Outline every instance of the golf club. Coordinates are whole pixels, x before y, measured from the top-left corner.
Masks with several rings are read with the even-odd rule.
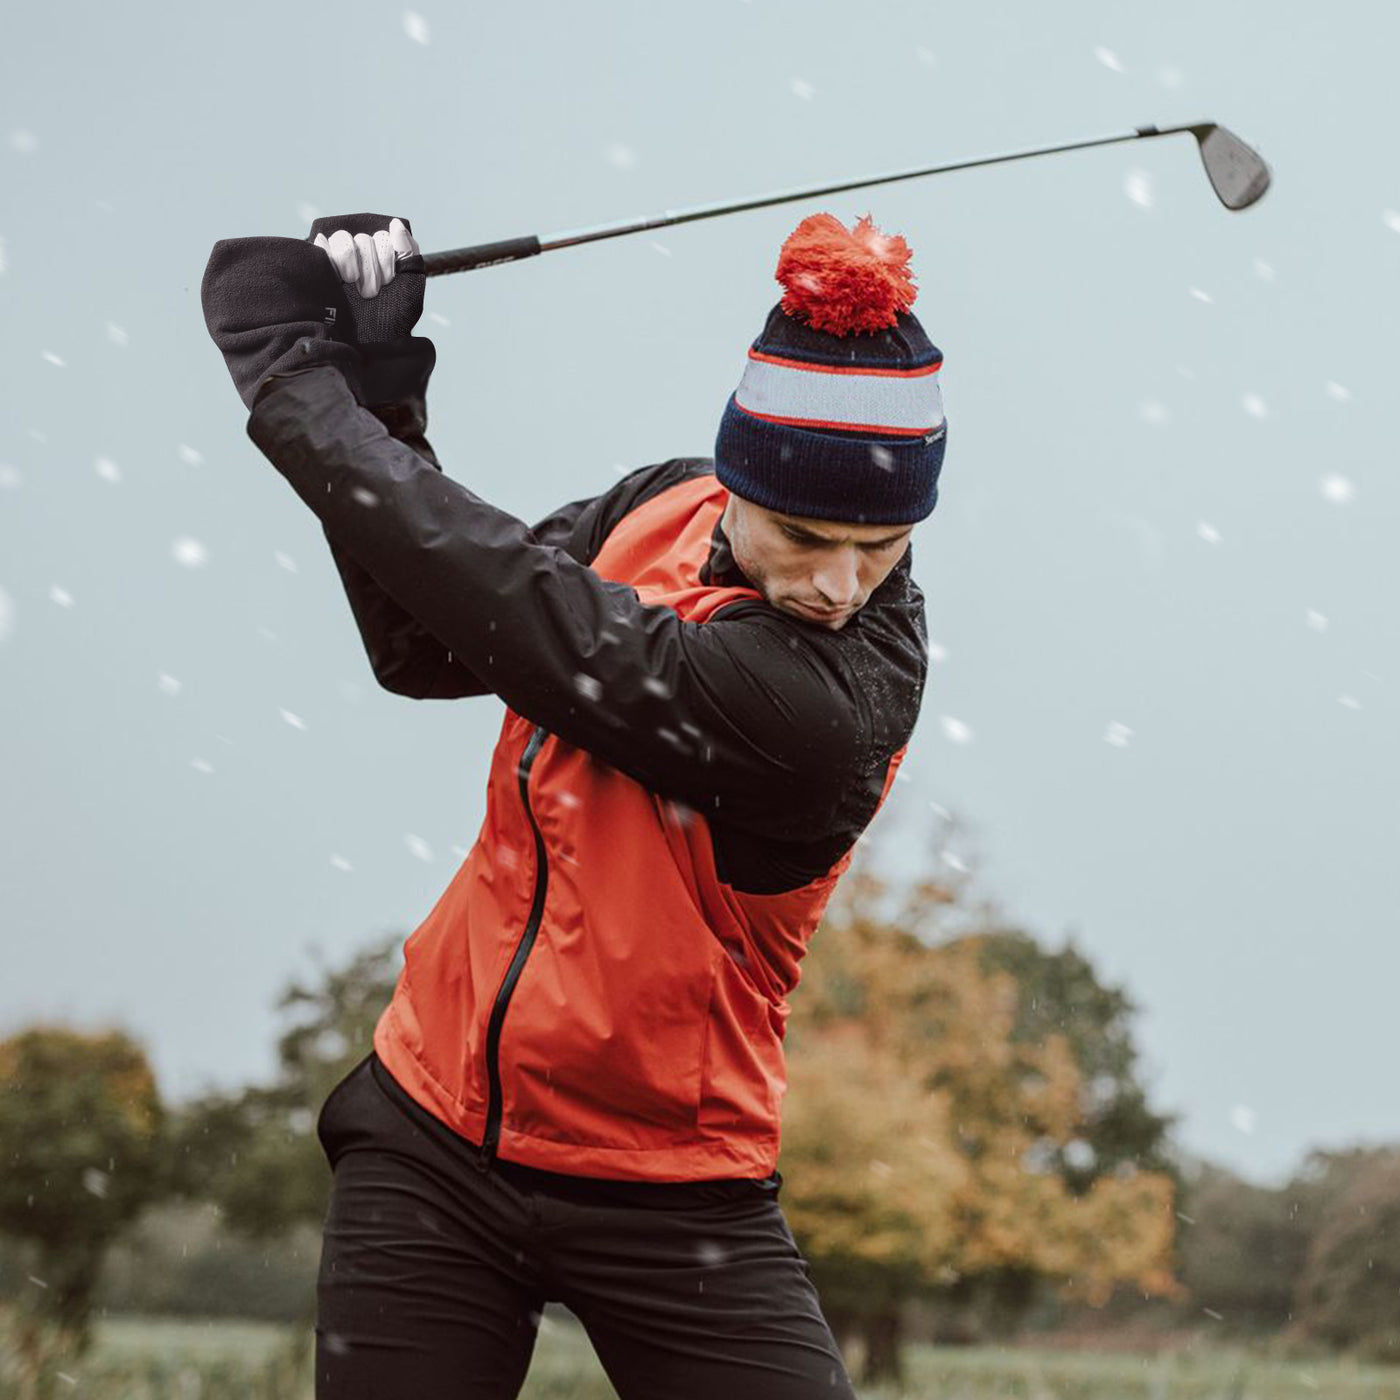
[[[1131,133],[885,174],[799,190],[782,191],[732,203],[705,205],[621,223],[558,233],[543,238],[533,235],[424,255],[425,273],[432,276],[484,267],[522,259],[546,251],[712,217],[915,178],[1090,147],[1187,132],[1196,138],[1211,187],[1227,209],[1241,210],[1255,203],[1270,186],[1270,170],[1258,153],[1228,129],[1215,123],[1197,123],[1161,129],[1155,126],[1138,127]]]

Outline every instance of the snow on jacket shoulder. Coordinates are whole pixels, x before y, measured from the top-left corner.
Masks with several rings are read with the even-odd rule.
[[[422,422],[362,408],[337,368],[321,366],[266,381],[253,407],[247,433],[321,519],[377,673],[392,688],[422,697],[496,693],[508,706],[492,765],[483,831],[461,869],[406,945],[404,975],[375,1036],[380,1059],[418,1101],[489,1154],[557,1171],[629,1180],[767,1175],[777,1157],[784,1018],[802,954],[857,838],[887,795],[916,719],[927,669],[922,599],[906,555],[847,626],[837,633],[772,608],[736,566],[719,523],[727,496],[707,458],[678,459],[634,472],[601,496],[571,504],[532,529],[445,475],[422,438]]]

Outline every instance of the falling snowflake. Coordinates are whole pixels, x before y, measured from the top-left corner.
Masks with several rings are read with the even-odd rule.
[[[377,506],[380,498],[374,491],[362,486],[358,486],[352,489],[352,497],[357,503],[371,508]]]
[[[940,724],[946,737],[952,742],[959,744],[966,744],[971,741],[973,734],[971,727],[964,722],[951,716],[943,715],[940,719]]]
[[[428,313],[430,320],[445,327],[450,326],[451,322],[447,317],[438,312],[434,311]]]
[[[172,554],[176,561],[185,566],[192,568],[202,566],[207,560],[207,549],[201,542],[191,537],[181,537],[172,542]]]
[[[1183,366],[1178,366],[1177,371],[1178,375],[1189,380],[1194,380],[1195,376],[1195,371],[1189,367]]]
[[[409,38],[422,45],[427,45],[430,40],[429,29],[425,18],[417,12],[412,10],[406,10],[403,15],[402,20],[404,31]]]
[[[280,567],[286,571],[294,574],[298,572],[298,568],[294,560],[288,555],[281,551],[275,551],[274,556],[275,560]]]
[[[1140,414],[1144,422],[1153,425],[1163,425],[1169,421],[1169,413],[1164,405],[1156,401],[1143,401],[1139,406]]]
[[[925,66],[933,69],[936,65],[936,57],[933,51],[928,48],[923,46],[918,46],[915,51],[918,61]]]
[[[66,367],[66,361],[56,353],[49,350],[43,350],[41,353],[42,358],[58,367]]]
[[[52,601],[68,609],[74,605],[74,600],[71,594],[61,586],[52,585],[49,595]]]
[[[1203,540],[1211,544],[1217,544],[1221,542],[1221,535],[1215,527],[1207,522],[1203,521],[1198,523],[1196,533]]]
[[[672,250],[666,246],[653,240],[650,245],[654,250],[660,254],[669,258],[673,256]]]
[[[631,148],[621,143],[614,143],[607,148],[605,155],[608,162],[618,169],[631,169],[636,163],[636,154]]]
[[[128,344],[129,338],[127,331],[115,323],[108,321],[106,325],[107,337],[114,344],[124,347]]]
[[[1329,619],[1319,611],[1308,609],[1305,614],[1306,623],[1310,629],[1320,632],[1326,631],[1329,625]]]
[[[307,201],[300,201],[296,207],[296,213],[299,220],[309,225],[322,215],[319,207]]]
[[[425,862],[430,862],[433,858],[431,848],[424,839],[414,833],[406,833],[403,840],[411,853],[417,858]]]
[[[89,1167],[82,1173],[82,1183],[85,1190],[99,1198],[105,1198],[108,1193],[110,1178],[108,1174],[94,1167]]]
[[[1093,52],[1094,56],[1099,62],[1112,71],[1120,73],[1124,71],[1122,64],[1116,53],[1104,46],[1100,45],[1094,48]]]
[[[191,761],[191,766],[201,773],[211,774],[215,771],[213,765],[203,758],[196,758]]]
[[[894,455],[892,451],[878,444],[871,444],[869,451],[870,457],[875,466],[885,471],[891,471],[894,466]]]
[[[1127,173],[1124,180],[1124,192],[1131,201],[1143,208],[1150,208],[1153,203],[1153,195],[1151,177],[1145,170],[1135,169]]]
[[[1382,221],[1390,230],[1400,233],[1400,212],[1393,210],[1385,210],[1382,214]]]
[[[1340,704],[1344,707],[1353,710],[1358,711],[1362,709],[1361,703],[1353,696],[1349,694],[1342,694],[1338,698]]]
[[[330,864],[337,869],[348,873],[353,871],[353,867],[347,859],[338,854],[332,854],[330,858]]]
[[[1244,1105],[1235,1105],[1230,1112],[1230,1119],[1233,1126],[1239,1131],[1246,1134],[1253,1134],[1256,1124],[1256,1115],[1254,1110]]]
[[[946,648],[942,645],[934,641],[930,640],[927,649],[927,654],[928,658],[931,662],[940,663],[946,660],[948,653]]]
[[[575,675],[575,687],[582,696],[591,701],[598,701],[602,695],[602,685],[598,680],[583,673]]]
[[[1245,412],[1255,418],[1262,419],[1267,416],[1268,410],[1264,401],[1260,396],[1250,393],[1242,396],[1242,405]]]
[[[298,715],[283,708],[279,707],[279,714],[286,723],[299,730],[305,731],[307,727],[305,723]]]
[[[182,688],[181,682],[175,677],[167,673],[160,673],[157,684],[159,689],[164,693],[171,696],[178,695]]]
[[[790,82],[790,89],[795,96],[808,101],[812,100],[815,94],[815,89],[811,84],[800,78],[793,78]]]
[[[962,874],[968,873],[969,867],[967,863],[961,856],[949,850],[944,850],[939,854],[943,863]]]
[[[1334,503],[1347,503],[1355,497],[1355,484],[1348,478],[1338,473],[1331,473],[1321,478],[1319,484],[1320,491],[1325,498]]]
[[[1179,87],[1183,81],[1183,73],[1173,65],[1163,64],[1158,67],[1156,76],[1160,84],[1165,87],[1171,89]]]
[[[38,138],[33,132],[27,129],[20,128],[11,130],[8,137],[10,147],[17,152],[28,155],[38,149]]]
[[[1333,400],[1341,402],[1350,401],[1353,396],[1350,390],[1335,381],[1327,381],[1324,387],[1324,392]]]
[[[190,465],[197,466],[202,464],[204,460],[203,454],[193,447],[187,444],[182,443],[177,445],[177,453],[182,461]]]
[[[1274,267],[1263,259],[1255,258],[1253,264],[1254,272],[1263,280],[1271,282],[1275,280],[1276,275]]]
[[[4,589],[0,588],[0,641],[4,640],[13,632],[14,620],[14,608],[13,603],[9,595]]]
[[[1104,742],[1116,747],[1123,748],[1127,747],[1134,731],[1129,727],[1117,721],[1112,721],[1107,725],[1103,738]]]
[[[118,483],[121,479],[121,473],[117,464],[109,458],[100,455],[94,462],[94,468],[99,477],[111,483]]]
[[[1195,286],[1189,288],[1190,295],[1196,299],[1208,304],[1212,304],[1214,299],[1210,294]]]
[[[0,488],[7,489],[16,489],[22,482],[23,478],[21,472],[10,464],[0,463]]]

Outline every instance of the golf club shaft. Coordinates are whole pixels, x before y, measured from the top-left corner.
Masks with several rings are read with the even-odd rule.
[[[741,201],[704,205],[614,224],[567,231],[542,237],[534,235],[425,255],[425,272],[429,277],[522,259],[542,252],[713,217],[916,178],[1050,154],[1195,130],[1198,126],[1188,125],[1161,129],[1154,126],[1137,127],[1133,132],[934,166],[892,172],[833,184],[776,192]]]

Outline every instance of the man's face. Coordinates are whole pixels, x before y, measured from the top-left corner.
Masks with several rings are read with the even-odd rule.
[[[838,631],[865,603],[903,556],[910,542],[913,525],[870,525],[791,516],[762,507],[730,493],[722,523],[736,563],[772,606]]]

